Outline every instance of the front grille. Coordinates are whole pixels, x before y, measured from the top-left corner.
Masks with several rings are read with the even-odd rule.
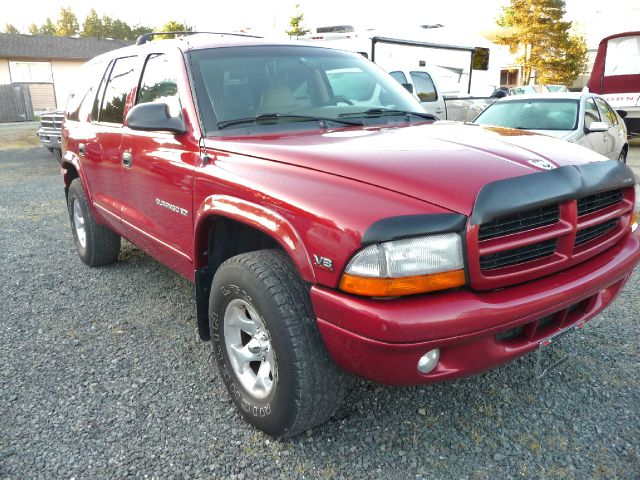
[[[524,212],[520,212],[514,215],[497,219],[480,226],[479,237],[480,241],[524,231],[544,226],[551,225],[557,222],[559,218],[559,209],[558,205],[549,205]]]
[[[553,239],[517,248],[482,256],[480,258],[480,266],[481,270],[490,270],[510,266],[538,259],[552,255],[556,251],[557,239]]]
[[[623,196],[621,189],[612,190],[598,193],[579,198],[577,203],[578,217],[607,207],[615,204],[621,201]]]
[[[41,126],[47,128],[60,129],[65,115],[56,114],[58,115],[41,115]]]
[[[612,219],[597,225],[580,230],[576,233],[575,246],[580,245],[598,237],[605,234],[615,228],[618,225],[619,219],[617,218]]]

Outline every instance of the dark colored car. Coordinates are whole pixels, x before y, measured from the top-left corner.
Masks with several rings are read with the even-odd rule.
[[[37,131],[38,136],[42,145],[48,149],[53,155],[56,160],[60,163],[61,159],[61,132],[64,115],[64,111],[56,111],[54,112],[45,112],[40,115],[41,123]]]
[[[639,191],[629,167],[565,142],[522,131],[435,121],[400,84],[362,56],[338,50],[238,36],[200,34],[173,40],[145,42],[97,57],[85,67],[86,78],[70,97],[63,129],[62,170],[74,240],[81,259],[92,267],[116,262],[122,236],[195,284],[199,337],[211,340],[220,375],[240,412],[249,422],[273,436],[292,436],[327,420],[339,406],[344,390],[344,370],[381,383],[401,385],[437,382],[483,371],[538,349],[548,338],[582,325],[608,305],[623,287],[640,258]],[[362,90],[344,86],[335,72],[362,71]]]

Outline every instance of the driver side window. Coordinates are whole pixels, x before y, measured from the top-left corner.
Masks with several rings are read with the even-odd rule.
[[[600,116],[597,108],[592,98],[586,100],[585,107],[585,117],[584,121],[585,125],[585,128],[589,128],[593,122],[600,122]]]
[[[176,72],[177,66],[173,64],[168,56],[164,54],[153,54],[148,57],[144,67],[137,98],[137,104],[155,102],[169,104],[169,111],[172,116],[178,116],[181,112],[181,104],[179,99]]]

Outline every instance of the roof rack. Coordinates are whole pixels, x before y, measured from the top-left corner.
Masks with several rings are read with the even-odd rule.
[[[225,35],[245,37],[254,38],[264,38],[259,36],[239,33],[217,32],[213,32],[205,31],[207,32],[187,31],[173,31],[171,32],[152,32],[143,34],[138,37],[136,41],[136,45],[141,45],[146,43],[150,40],[157,35],[174,35],[176,36],[181,35],[204,34]]]

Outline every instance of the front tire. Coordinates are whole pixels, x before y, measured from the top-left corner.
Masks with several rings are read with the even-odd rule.
[[[76,178],[72,181],[68,191],[67,203],[74,241],[78,253],[82,261],[90,267],[95,267],[114,263],[118,258],[121,242],[121,237],[106,227],[96,223],[91,213],[80,179]]]
[[[224,262],[215,274],[211,287],[209,314],[211,336],[219,371],[233,401],[243,417],[254,426],[275,437],[290,437],[327,421],[340,405],[344,388],[342,374],[331,359],[318,330],[307,287],[286,255],[278,250],[263,250],[239,255]]]

